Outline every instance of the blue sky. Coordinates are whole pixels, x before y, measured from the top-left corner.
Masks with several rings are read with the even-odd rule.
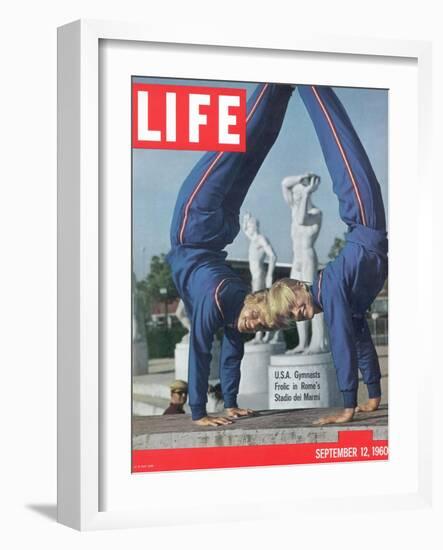
[[[335,237],[342,236],[346,228],[338,216],[338,202],[332,191],[332,185],[313,126],[298,94],[294,92],[289,104],[283,125],[277,141],[265,160],[245,200],[241,214],[248,211],[260,220],[261,231],[269,238],[280,262],[292,263],[292,248],[290,234],[290,209],[284,201],[281,190],[281,181],[285,176],[313,172],[321,176],[321,185],[313,197],[313,203],[323,211],[323,225],[315,247],[321,263],[328,262],[327,255]],[[169,227],[178,191],[184,179],[204,152],[133,149],[133,244],[134,270],[138,280],[148,274],[150,258],[154,255],[169,251]],[[388,90],[344,88],[334,88],[347,111],[367,152],[381,186],[386,212],[388,214]],[[245,88],[249,96],[257,84],[233,82],[138,78],[138,82],[202,85]],[[226,248],[230,257],[247,259],[248,240],[241,231],[233,244]]]

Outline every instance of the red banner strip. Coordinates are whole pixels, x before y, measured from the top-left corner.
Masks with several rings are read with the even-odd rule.
[[[349,430],[338,432],[338,442],[322,443],[312,443],[217,447],[144,450],[134,450],[132,456],[132,473],[204,469],[280,465],[367,461],[388,459],[388,440],[373,440],[373,430]]]

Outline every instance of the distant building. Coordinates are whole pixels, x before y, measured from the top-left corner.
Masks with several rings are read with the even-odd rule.
[[[170,329],[173,323],[178,322],[178,320],[175,314],[179,301],[179,299],[177,298],[165,305],[165,301],[159,301],[154,304],[151,311],[151,320],[150,324],[156,326],[161,326],[166,324]]]
[[[229,256],[226,261],[235,271],[237,271],[244,281],[250,286],[251,281],[251,277],[249,267],[249,263],[248,259],[229,258]],[[291,269],[291,264],[289,263],[277,262],[274,271],[274,281],[282,278],[289,277]],[[264,263],[267,265],[267,262]]]

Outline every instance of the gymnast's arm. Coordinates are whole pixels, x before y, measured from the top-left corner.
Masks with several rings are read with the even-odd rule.
[[[341,412],[335,415],[320,418],[315,424],[321,425],[326,424],[348,422],[352,420],[357,404],[358,380],[358,362],[355,335],[350,307],[341,281],[336,280],[334,271],[328,269],[332,263],[323,271],[323,277],[321,293],[324,316],[328,328],[331,351],[336,370],[338,385],[343,397],[344,408]]]
[[[237,398],[240,380],[240,367],[244,352],[244,343],[243,338],[237,329],[226,326],[224,330],[220,361],[220,378],[226,413],[231,417],[246,416],[253,413],[251,409],[238,408]]]
[[[219,315],[213,305],[209,296],[205,295],[198,303],[193,306],[192,326],[190,334],[188,392],[189,390],[189,403],[192,413],[192,419],[196,424],[204,426],[216,426],[230,424],[230,420],[224,417],[212,417],[208,416],[206,409],[208,387],[210,367],[212,356],[211,351],[215,333],[221,325]]]

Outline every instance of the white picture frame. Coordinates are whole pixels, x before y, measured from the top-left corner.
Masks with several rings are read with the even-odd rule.
[[[169,473],[132,476],[126,467],[130,457],[130,441],[127,437],[130,396],[129,385],[123,392],[121,375],[114,367],[108,383],[104,384],[102,338],[104,309],[112,281],[102,285],[103,270],[120,255],[127,255],[127,242],[115,250],[114,259],[106,257],[106,232],[110,228],[103,220],[115,213],[120,197],[109,197],[103,202],[103,178],[100,172],[102,149],[100,84],[102,64],[113,64],[118,74],[131,74],[132,68],[125,66],[130,56],[143,55],[143,44],[150,48],[151,59],[161,60],[162,50],[185,51],[211,58],[219,53],[233,60],[244,55],[272,57],[275,72],[282,71],[289,56],[299,54],[313,66],[318,62],[327,67],[329,62],[360,65],[371,74],[371,63],[386,63],[386,74],[397,67],[399,83],[410,80],[417,85],[403,101],[411,100],[414,117],[404,125],[418,133],[418,140],[405,136],[402,145],[407,148],[409,167],[414,174],[401,173],[401,153],[390,140],[391,170],[405,182],[405,188],[412,191],[416,168],[419,182],[429,181],[431,138],[431,47],[429,43],[305,35],[298,33],[296,37],[254,37],[250,32],[245,37],[201,36],[156,31],[143,25],[95,21],[77,21],[59,29],[58,85],[58,182],[58,276],[59,284],[58,321],[58,518],[61,523],[82,530],[211,521],[213,517],[201,496],[210,481],[226,487],[237,487],[243,482],[245,495],[235,497],[243,506],[231,510],[222,497],[217,520],[258,519],[296,514],[327,514],[334,505],[343,512],[353,510],[354,497],[364,497],[359,511],[370,516],[377,502],[377,512],[392,513],[405,508],[432,513],[432,444],[430,423],[422,422],[429,399],[423,380],[404,382],[403,389],[410,396],[409,441],[405,441],[404,415],[408,403],[393,386],[401,367],[411,374],[417,352],[390,345],[391,402],[390,407],[390,465],[341,464],[303,467],[304,477],[311,480],[311,492],[303,487],[300,494],[280,494],[277,488],[290,479],[300,489],[302,481],[294,477],[297,467],[252,468],[243,470]],[[425,269],[432,269],[432,241],[419,238],[426,220],[425,198],[406,196],[398,213],[393,207],[398,199],[393,186],[391,201],[391,262],[398,265],[400,256],[415,242],[417,261],[408,276],[415,292]],[[195,495],[188,493],[188,507],[172,506],[166,497],[177,483],[188,490],[195,486]],[[401,318],[403,309],[399,285],[390,298],[390,310]],[[392,480],[392,487],[387,484],[381,503],[379,487],[370,478],[381,475]],[[395,115],[395,104],[390,116],[391,132],[401,133],[400,110]],[[358,72],[331,84],[364,85]],[[432,364],[432,346],[422,351],[421,359],[429,374]],[[423,303],[414,303],[409,311],[418,320],[423,313]],[[114,52],[104,54],[99,48],[107,41],[115,45]],[[265,510],[267,503],[285,503],[279,511]],[[176,76],[192,76],[186,66],[179,69],[177,60]],[[366,476],[367,486],[355,489],[355,479]],[[432,284],[422,291],[424,301],[432,298]],[[412,321],[418,339],[424,330],[418,321]],[[344,477],[350,479],[348,490],[337,490]],[[152,503],[141,506],[142,498],[148,489]],[[415,207],[418,213],[413,222],[408,221],[407,214]],[[110,437],[105,422],[112,423],[114,436]],[[408,242],[403,244],[399,233],[404,230]],[[326,81],[334,78],[325,71],[321,77]],[[331,486],[332,495],[324,491],[326,485]],[[145,75],[149,77],[154,69],[146,68]],[[130,177],[123,162],[122,174]],[[110,402],[115,413],[110,420]]]

